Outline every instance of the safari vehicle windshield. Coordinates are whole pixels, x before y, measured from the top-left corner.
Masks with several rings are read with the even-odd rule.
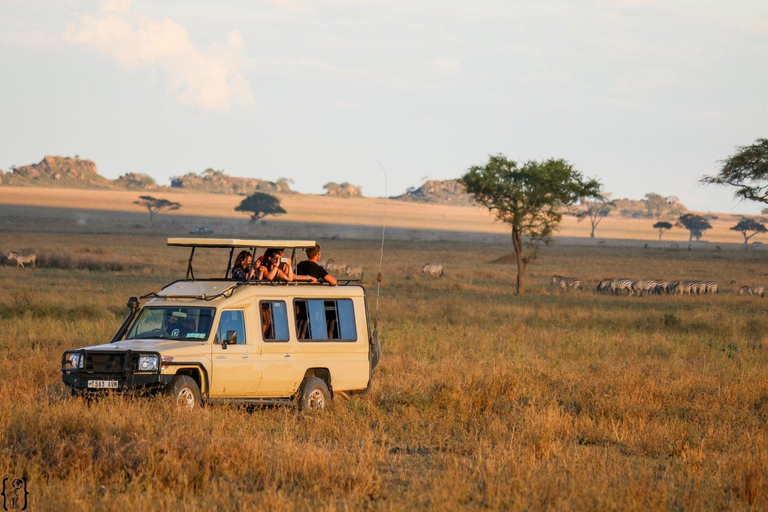
[[[144,307],[131,329],[126,339],[168,339],[188,341],[204,341],[208,339],[215,313],[215,308],[166,306],[162,307]]]

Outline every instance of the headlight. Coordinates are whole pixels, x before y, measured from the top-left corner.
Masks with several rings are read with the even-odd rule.
[[[83,368],[84,366],[84,356],[80,353],[71,353],[69,359],[70,369]]]
[[[138,369],[140,371],[157,371],[158,367],[158,356],[139,356]]]

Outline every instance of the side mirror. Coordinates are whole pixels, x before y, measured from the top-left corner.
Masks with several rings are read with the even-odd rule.
[[[237,331],[235,330],[228,330],[226,336],[225,344],[237,344]]]

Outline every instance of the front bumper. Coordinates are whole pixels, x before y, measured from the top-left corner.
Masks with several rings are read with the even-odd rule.
[[[152,374],[135,374],[128,376],[116,376],[112,374],[99,374],[95,373],[91,374],[84,373],[80,375],[74,373],[64,373],[62,377],[64,384],[73,390],[82,391],[102,392],[106,391],[119,392],[133,391],[146,392],[153,392],[162,390],[167,384],[171,382],[173,375]],[[118,380],[117,388],[102,389],[88,388],[88,380]]]
[[[102,392],[106,391],[115,392],[155,392],[161,390],[173,379],[173,375],[163,375],[159,370],[151,372],[137,372],[137,361],[140,356],[155,355],[160,359],[160,353],[123,351],[95,351],[77,350],[75,351],[66,351],[62,356],[62,379],[65,385],[74,391],[83,392]],[[72,353],[78,353],[89,356],[88,363],[92,360],[91,356],[116,357],[123,363],[107,368],[100,368],[93,364],[85,364],[83,368],[72,368],[67,366],[66,362]],[[117,387],[105,389],[89,387],[89,381],[117,381]]]

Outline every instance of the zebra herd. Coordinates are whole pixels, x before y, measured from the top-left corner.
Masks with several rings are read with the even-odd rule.
[[[645,279],[635,280],[628,278],[602,279],[596,286],[596,293],[605,294],[634,296],[653,295],[687,295],[694,296],[721,293],[718,284],[712,281],[674,281]],[[568,289],[582,289],[581,281],[577,278],[554,275],[552,279],[552,284],[564,291]],[[742,286],[739,291],[739,295],[753,295],[764,296],[764,286]]]
[[[627,278],[618,278],[616,279],[606,279],[599,282],[596,289],[598,293],[619,295],[621,294],[642,296],[647,295],[691,295],[716,294],[720,292],[717,283],[710,281],[674,281],[643,279],[635,280]]]

